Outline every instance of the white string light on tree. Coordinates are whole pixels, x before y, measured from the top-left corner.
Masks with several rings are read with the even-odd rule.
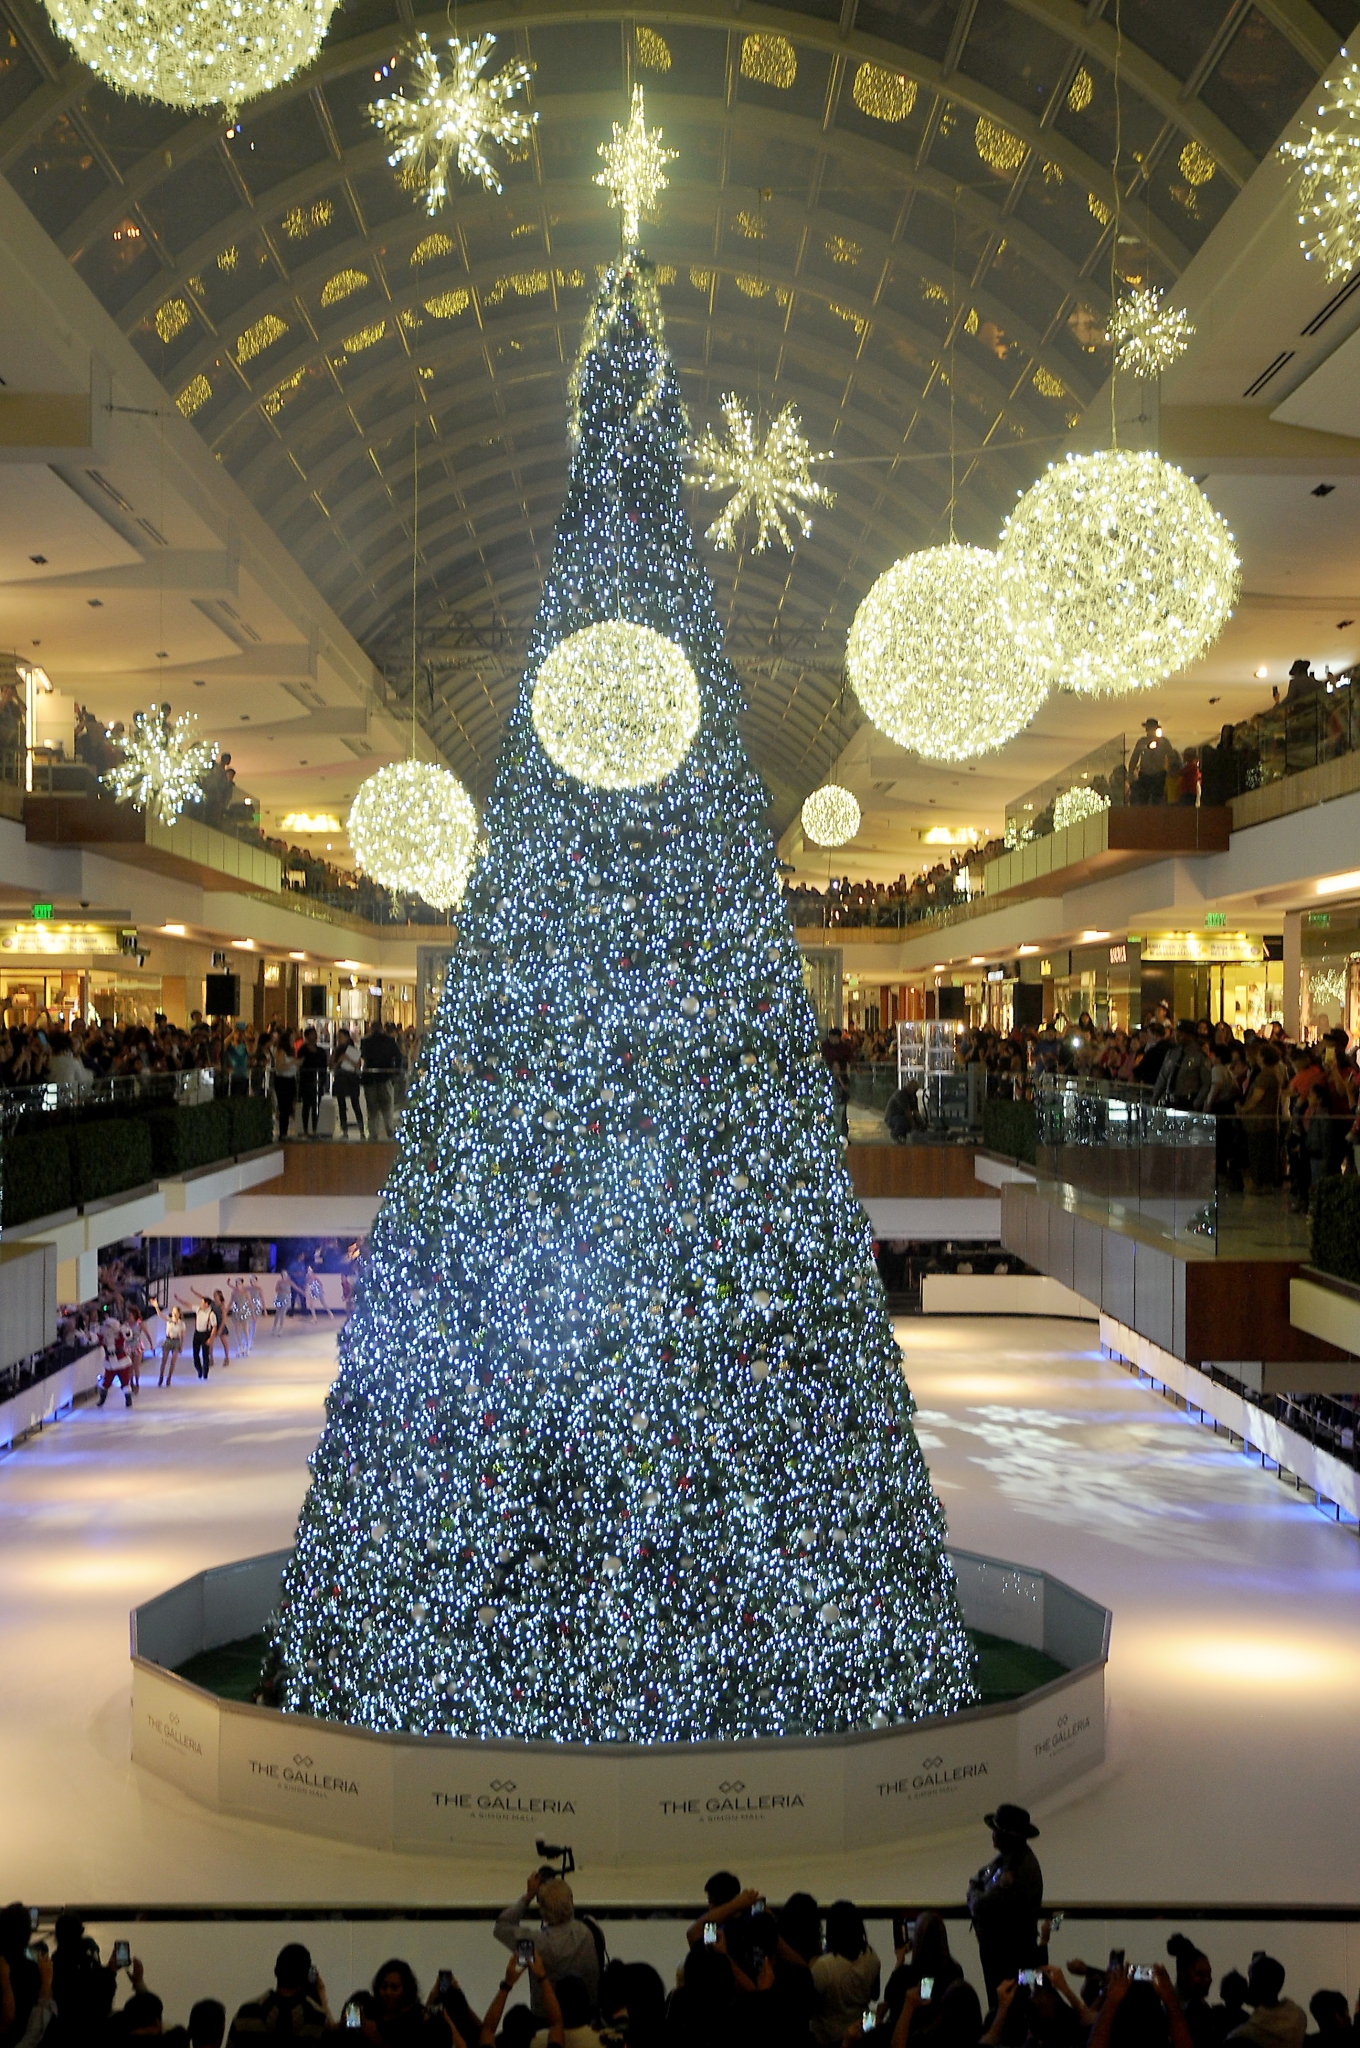
[[[1191,478],[1150,451],[1109,450],[1053,464],[1022,497],[1003,528],[999,552],[1000,605],[1024,664],[1048,679],[1092,696],[1120,694],[1152,686],[1194,662],[1219,637],[1237,599],[1241,573],[1232,533]]]
[[[827,783],[812,791],[802,805],[801,818],[806,838],[816,845],[832,848],[849,843],[858,833],[862,817],[860,805],[852,792],[842,785]]]
[[[85,64],[116,90],[189,110],[221,105],[229,112],[285,82],[316,57],[339,0],[185,0],[43,0],[53,25]]]
[[[134,715],[131,731],[124,740],[122,759],[101,777],[117,798],[142,811],[155,811],[164,825],[173,826],[186,806],[200,801],[203,794],[203,780],[217,758],[218,748],[215,741],[195,740],[196,716],[184,713],[170,722],[161,706]]]
[[[851,685],[873,724],[889,738],[930,760],[967,760],[1004,744],[1031,720],[1049,687],[1043,674],[1018,662],[1015,643],[1000,610],[996,557],[990,551],[950,541],[947,545],[914,553],[897,562],[877,580],[857,610],[847,642],[847,671]]]
[[[1053,810],[1053,828],[1056,833],[1110,808],[1109,796],[1085,784],[1077,784],[1061,792],[1055,800]]]
[[[1109,326],[1109,337],[1114,349],[1115,370],[1147,381],[1156,378],[1184,354],[1197,330],[1183,310],[1163,303],[1161,288],[1152,287],[1135,290],[1117,302]]]
[[[473,43],[449,37],[452,68],[447,73],[425,33],[418,34],[409,52],[417,75],[411,97],[400,93],[379,98],[370,109],[374,121],[394,145],[387,160],[392,168],[407,167],[424,184],[426,212],[434,215],[447,199],[449,167],[454,160],[464,177],[479,179],[485,189],[499,195],[503,185],[488,147],[513,148],[527,142],[538,113],[512,103],[531,81],[534,67],[516,58],[490,78],[482,76],[497,38],[487,33]]]
[[[347,831],[356,858],[363,871],[386,887],[417,896],[444,912],[460,904],[478,855],[478,819],[472,798],[455,775],[434,764],[409,759],[380,769],[360,786],[350,810]]]
[[[681,646],[649,627],[615,619],[586,627],[558,643],[543,660],[534,683],[531,719],[548,758],[578,780],[598,788],[635,789],[659,783],[682,762],[698,729],[701,709],[697,676]]]
[[[761,439],[754,416],[732,392],[721,403],[727,433],[721,436],[709,425],[693,448],[697,483],[706,491],[730,490],[733,494],[705,536],[720,549],[736,548],[738,526],[750,514],[758,521],[753,552],[764,552],[773,533],[790,552],[796,544],[788,527],[795,524],[805,538],[811,533],[812,519],[803,509],[804,504],[833,505],[836,494],[811,476],[811,463],[832,460],[830,453],[814,453],[802,431],[800,417],[792,404],[785,404]]]
[[[1295,164],[1294,179],[1302,248],[1307,258],[1320,262],[1329,281],[1340,281],[1360,266],[1360,66],[1351,60],[1333,81],[1316,111],[1326,127],[1313,126],[1306,141],[1281,143],[1280,155]]]

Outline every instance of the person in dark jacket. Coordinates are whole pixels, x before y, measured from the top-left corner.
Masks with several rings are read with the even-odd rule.
[[[989,2003],[995,2006],[998,1983],[1015,1979],[1020,1969],[1034,1966],[1043,1893],[1042,1871],[1030,1844],[1041,1832],[1031,1822],[1027,1809],[1006,1802],[984,1818],[991,1830],[996,1856],[971,1879],[966,1898],[978,1949]]]

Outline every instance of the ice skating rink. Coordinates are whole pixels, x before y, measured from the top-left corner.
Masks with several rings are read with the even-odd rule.
[[[930,1318],[899,1326],[922,1439],[957,1544],[1052,1570],[1113,1609],[1107,1766],[1039,1818],[1049,1897],[1076,1900],[1343,1902],[1356,1898],[1355,1814],[1360,1810],[1360,1542],[1100,1355],[1089,1323]],[[383,1855],[211,1815],[130,1765],[127,1609],[199,1568],[288,1543],[334,1357],[334,1325],[260,1337],[253,1359],[158,1393],[152,1372],[130,1414],[116,1392],[102,1411],[88,1405],[0,1462],[0,1764],[4,1788],[5,1894],[42,1902],[477,1902],[514,1896],[523,1873],[480,1858],[463,1864]],[[897,1852],[878,1850],[750,1876],[777,1897],[797,1882],[828,1898],[956,1897],[988,1849],[979,1830]],[[591,1898],[694,1897],[705,1870],[589,1872]]]

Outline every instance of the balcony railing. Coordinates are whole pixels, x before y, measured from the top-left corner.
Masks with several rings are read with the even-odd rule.
[[[1062,1193],[1065,1200],[1113,1228],[1132,1227],[1176,1243],[1217,1253],[1216,1118],[1152,1101],[1152,1091],[1136,1084],[1042,1074],[1035,1085],[1036,1165],[1039,1181]]]

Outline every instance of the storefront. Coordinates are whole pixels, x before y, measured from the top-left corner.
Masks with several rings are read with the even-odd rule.
[[[33,1027],[42,1019],[68,1024],[78,1020],[151,1025],[162,1002],[162,977],[146,971],[135,928],[55,920],[36,914],[25,921],[0,926],[0,1014],[6,1027]]]
[[[1185,930],[1141,935],[1140,1015],[1153,1014],[1163,1003],[1171,1019],[1186,1017],[1226,1023],[1238,1037],[1246,1030],[1261,1032],[1283,1018],[1283,946],[1281,937],[1211,929],[1198,932]]]
[[[1303,915],[1300,934],[1300,1025],[1306,1036],[1313,1037],[1340,1025],[1353,1037],[1360,1033],[1360,905],[1331,907]]]

